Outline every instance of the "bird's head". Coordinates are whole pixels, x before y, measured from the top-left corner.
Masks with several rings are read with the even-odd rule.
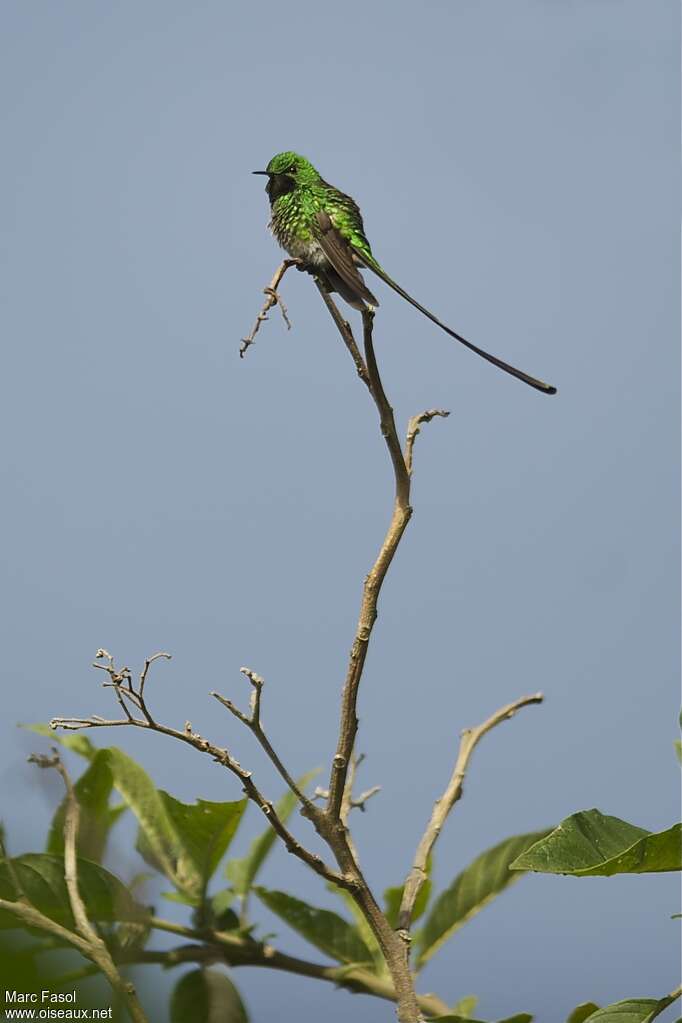
[[[266,175],[268,179],[266,190],[271,202],[275,201],[278,197],[292,191],[297,187],[304,187],[314,185],[322,180],[320,175],[309,161],[304,157],[292,151],[285,151],[274,156],[269,162],[265,171],[253,171],[254,174]]]

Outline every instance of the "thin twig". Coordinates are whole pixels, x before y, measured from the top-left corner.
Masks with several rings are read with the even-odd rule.
[[[414,444],[423,424],[430,422],[433,418],[438,417],[446,418],[450,415],[449,411],[441,409],[431,409],[423,412],[412,417],[409,421],[406,440],[405,455],[405,461],[408,474],[411,478],[413,470],[413,458]]]
[[[93,667],[108,672],[110,676],[111,682],[117,686],[127,681],[130,683],[130,674],[127,668],[122,669],[120,673],[115,671],[112,655],[103,648],[99,648],[95,656],[95,660],[92,665]],[[115,695],[118,702],[128,719],[133,719],[125,702],[117,688]],[[101,664],[97,662],[100,660],[106,660],[108,664]]]
[[[395,1002],[396,994],[393,984],[362,967],[334,967],[319,964],[288,955],[267,943],[260,943],[231,932],[213,932],[209,934],[153,917],[151,924],[152,928],[177,935],[191,941],[202,942],[201,945],[184,945],[170,952],[134,951],[127,962],[156,962],[167,965],[179,962],[212,962],[221,961],[232,967],[249,966],[273,969],[328,982],[351,992],[365,994]],[[434,994],[417,995],[418,1005],[426,1015],[433,1016],[445,1014],[448,1006]]]
[[[78,935],[59,924],[28,903],[19,900],[15,901],[0,899],[0,909],[12,914],[22,921],[28,927],[38,929],[52,935],[60,941],[67,943],[78,949],[86,958],[90,957],[90,944]]]
[[[65,810],[63,830],[64,846],[64,875],[69,901],[78,932],[95,946],[101,944],[104,949],[104,944],[88,918],[84,902],[80,894],[78,886],[77,857],[77,840],[80,816],[80,808],[69,776],[59,756],[55,750],[54,761],[50,766],[54,767],[61,776],[66,792]]]
[[[379,372],[373,345],[373,334],[374,312],[367,309],[363,314],[363,340],[371,392],[379,412],[381,432],[386,442],[393,465],[396,483],[396,503],[403,507],[409,506],[410,485],[409,476],[407,471],[406,458],[403,453],[396,429],[393,409],[385,393]]]
[[[128,719],[132,723],[133,719],[126,702],[129,701],[143,714],[149,725],[153,725],[154,721],[147,709],[143,698],[144,684],[146,680],[150,664],[160,656],[170,660],[170,655],[163,653],[157,653],[148,658],[140,675],[140,689],[136,691],[132,682],[132,674],[128,666],[118,670],[115,667],[113,656],[107,651],[101,648],[97,652],[93,667],[104,670],[110,675],[110,682],[102,685],[114,689],[117,699]],[[102,659],[106,660],[108,664],[97,663]]]
[[[349,323],[342,315],[335,303],[318,279],[316,278],[315,283],[322,298],[354,362],[358,376],[371,391],[367,367],[358,347]]]
[[[262,692],[265,681],[262,677],[247,667],[243,667],[239,670],[251,682],[252,690],[250,705],[251,715],[246,715],[230,700],[212,690],[211,695],[228,710],[253,733],[280,775],[310,816],[318,815],[318,810],[297,784],[292,775],[286,768],[267,737],[261,721],[261,704]]]
[[[140,674],[139,691],[140,697],[143,698],[145,684],[151,664],[158,659],[162,658],[168,660],[172,659],[172,655],[166,652],[160,651],[145,659],[143,668]]]
[[[503,721],[512,718],[519,709],[529,705],[543,703],[543,693],[538,693],[522,697],[498,710],[479,726],[464,730],[461,735],[459,749],[453,772],[444,793],[435,803],[431,817],[417,848],[412,868],[405,882],[398,919],[398,930],[409,931],[414,905],[420,890],[426,879],[427,861],[444,824],[455,803],[462,795],[464,781],[471,757],[476,746],[484,735]]]
[[[365,754],[357,754],[353,753],[347,779],[341,811],[341,820],[347,826],[350,813],[352,809],[359,809],[364,812],[366,802],[381,791],[381,785],[372,786],[357,796],[353,795],[358,769],[365,759]],[[320,797],[329,798],[329,791],[317,788],[316,792]]]
[[[64,877],[70,906],[77,932],[87,946],[86,956],[95,963],[106,977],[113,990],[122,994],[133,1023],[147,1023],[147,1018],[138,999],[134,985],[121,976],[105,943],[89,920],[84,901],[79,891],[78,876],[77,842],[80,812],[80,807],[70,778],[56,749],[51,757],[34,755],[29,759],[40,767],[56,769],[62,778],[66,791],[65,810],[63,830],[64,844]]]
[[[650,1014],[646,1018],[644,1023],[650,1023],[667,1008],[682,996],[682,984],[668,995],[661,999],[658,1004]]]
[[[148,709],[145,698],[139,691],[128,687],[127,679],[123,682],[109,684],[119,695],[132,696],[138,701],[143,718],[129,717],[122,720],[109,720],[94,716],[90,718],[54,718],[49,725],[54,729],[78,730],[86,728],[129,726],[146,729],[170,736],[191,746],[198,751],[210,756],[238,778],[247,797],[257,805],[267,818],[271,826],[290,853],[298,858],[325,879],[351,891],[356,887],[357,882],[354,877],[339,873],[327,865],[320,857],[306,849],[292,834],[279,817],[272,803],[260,791],[254,782],[250,771],[245,770],[226,748],[218,747],[193,730],[190,722],[186,722],[182,731],[165,726],[154,720]],[[122,672],[117,672],[112,659],[108,669],[112,678],[122,676]],[[321,811],[308,800],[314,814],[321,816]]]
[[[365,758],[365,754],[356,754],[354,751],[351,757],[347,777],[339,815],[342,823],[347,827],[350,813],[352,807],[352,796],[358,769]]]
[[[381,791],[382,786],[377,784],[366,790],[356,797],[353,797],[350,801],[351,808],[356,808],[364,812],[366,808],[366,804],[370,799]]]
[[[390,453],[395,475],[395,498],[392,518],[377,558],[365,580],[359,618],[342,694],[341,715],[337,748],[333,761],[329,785],[328,816],[339,821],[348,772],[358,727],[357,710],[357,698],[372,630],[377,616],[377,601],[383,581],[412,513],[409,503],[409,479],[396,431],[392,410],[385,397],[371,343],[372,317],[368,314],[364,317],[365,335],[365,353],[371,394],[379,411],[382,430]]]
[[[240,358],[244,358],[245,353],[251,345],[255,343],[255,338],[263,322],[268,319],[268,314],[275,304],[279,307],[288,330],[292,329],[286,307],[277,289],[287,270],[300,262],[296,259],[285,259],[277,269],[269,285],[263,289],[266,299],[258,315],[251,331],[246,337],[242,339],[239,352]]]

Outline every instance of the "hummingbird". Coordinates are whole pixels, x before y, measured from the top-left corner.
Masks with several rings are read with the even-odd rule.
[[[363,219],[358,205],[351,197],[325,181],[308,159],[292,151],[285,151],[274,156],[265,169],[252,173],[267,176],[266,191],[270,200],[271,214],[270,229],[281,246],[294,258],[300,261],[300,268],[313,273],[327,291],[339,293],[352,307],[361,311],[378,307],[379,301],[366,285],[360,270],[369,270],[451,337],[490,363],[545,394],[556,394],[556,388],[522,371],[478,347],[445,324],[401,287],[383,268],[374,256],[364,230]]]

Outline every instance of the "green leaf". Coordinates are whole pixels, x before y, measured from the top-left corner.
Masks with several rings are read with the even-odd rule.
[[[240,823],[247,804],[247,799],[233,802],[212,802],[198,799],[195,804],[184,804],[163,791],[158,791],[169,817],[184,848],[186,857],[190,859],[202,883],[202,894],[233,838]]]
[[[186,1023],[190,1020],[194,1023],[248,1023],[248,1017],[244,1006],[236,988],[225,974],[215,969],[196,969],[184,975],[177,983],[172,994],[170,1006],[170,1023]]]
[[[210,900],[208,925],[214,930],[227,931],[238,929],[240,925],[240,919],[232,908],[235,897],[234,890],[227,888],[214,894]]]
[[[384,892],[385,914],[392,928],[396,928],[398,924],[398,916],[404,890],[404,886],[388,887]],[[428,877],[419,891],[414,907],[412,918],[413,923],[422,916],[428,904],[432,889],[432,882]]]
[[[23,724],[18,726],[50,739],[54,744],[58,744],[74,752],[88,760],[92,760],[97,752],[97,748],[85,735],[70,735],[60,734],[51,728],[49,724],[39,723],[34,724]]]
[[[454,1007],[454,1012],[444,1015],[436,1017],[428,1017],[435,1023],[481,1023],[481,1020],[473,1020],[466,1012],[466,1007],[467,1003],[473,1000],[474,1004],[479,1000],[475,996],[471,996]],[[531,1014],[523,1013],[519,1013],[498,1022],[501,1023],[531,1023],[534,1018]],[[465,1013],[462,1013],[457,1007],[462,1004],[465,1006]]]
[[[198,895],[190,895],[180,891],[171,891],[169,892],[161,892],[161,897],[170,902],[186,905],[194,908],[198,906],[201,900]]]
[[[517,879],[517,875],[510,872],[509,865],[528,847],[546,835],[547,830],[511,837],[482,853],[454,879],[451,885],[436,900],[416,941],[418,952],[417,964],[419,968],[424,965],[451,935]]]
[[[659,1005],[658,1000],[646,999],[628,999],[597,1010],[589,1017],[590,1023],[643,1023],[651,1012]]]
[[[470,1019],[479,1001],[478,997],[474,995],[470,995],[462,998],[456,1004],[452,1006],[452,1011],[456,1014],[466,1019]]]
[[[592,1002],[586,1002],[578,1005],[570,1014],[566,1022],[567,1023],[582,1023],[598,1010],[599,1006]]]
[[[434,1023],[481,1023],[481,1021],[473,1020],[469,1017],[458,1014],[454,1014],[448,1013],[448,1014],[436,1017],[430,1017]]]
[[[434,1023],[483,1023],[479,1020],[473,1020],[468,1016],[449,1013],[445,1015],[431,1018]],[[532,1023],[534,1017],[530,1014],[524,1013],[520,1013],[497,1022],[500,1023]]]
[[[339,962],[350,964],[368,964],[372,962],[372,956],[356,928],[350,923],[333,912],[316,908],[283,892],[256,887],[253,890],[267,907],[313,945]]]
[[[677,738],[674,742],[674,747],[676,752],[677,760],[678,758],[678,763],[682,764],[682,741]]]
[[[114,785],[137,818],[140,828],[136,847],[147,863],[161,872],[182,891],[190,895],[198,895],[201,890],[201,876],[186,852],[159,792],[151,779],[140,765],[118,748],[114,747],[100,751],[110,770]]]
[[[126,808],[124,804],[116,807],[109,807],[109,800],[113,785],[113,779],[107,763],[99,751],[92,759],[88,768],[74,784],[74,791],[80,807],[77,847],[79,856],[100,863],[103,857],[109,832],[114,823]],[[56,855],[63,855],[64,843],[63,831],[65,817],[66,799],[64,799],[54,815],[47,841],[46,852]]]
[[[163,873],[193,904],[202,898],[208,882],[234,835],[246,805],[246,800],[228,803],[216,803],[199,800],[195,805],[184,804],[157,788],[141,766],[116,747],[99,751],[112,774],[114,784],[137,818],[140,826],[137,843],[138,850],[147,863]]]
[[[49,854],[25,854],[10,861],[20,888],[34,906],[51,919],[72,929],[74,924],[64,877],[64,862],[62,857]],[[79,891],[91,919],[100,921],[141,920],[147,915],[147,911],[134,901],[129,891],[119,879],[99,865],[80,858],[77,863]],[[16,902],[17,894],[7,860],[0,863],[0,898]],[[8,910],[0,912],[0,928],[6,929],[25,926],[18,918]]]
[[[232,882],[236,895],[243,896],[247,894],[277,839],[273,828],[269,827],[252,842],[246,857],[228,861],[226,868],[226,876]],[[293,812],[297,805],[297,800],[293,792],[287,792],[276,805],[276,814],[284,824]],[[315,768],[296,781],[300,790],[304,791],[312,779],[319,774],[320,768]]]
[[[615,874],[671,871],[682,869],[682,845],[680,839],[681,825],[676,825],[664,832],[653,834],[614,817],[604,816],[597,808],[574,814],[566,819],[546,837],[527,850],[511,865],[511,869],[532,870],[538,872],[569,874],[573,876],[611,876]]]

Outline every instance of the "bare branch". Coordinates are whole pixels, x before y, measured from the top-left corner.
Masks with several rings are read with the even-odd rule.
[[[410,476],[414,443],[420,424],[442,412],[435,410],[413,418],[410,423],[406,453],[403,453],[396,429],[393,411],[386,396],[380,376],[373,347],[373,312],[367,309],[363,314],[363,335],[367,376],[366,382],[379,412],[381,430],[386,442],[394,469],[395,495],[392,519],[377,558],[365,581],[359,618],[343,690],[338,744],[331,771],[327,812],[330,818],[340,820],[348,771],[357,732],[357,697],[371,634],[377,615],[377,604],[383,581],[412,514],[410,503]],[[348,347],[348,334],[353,335],[348,324],[342,319],[330,297],[318,286]]]
[[[22,921],[27,927],[36,928],[54,936],[61,942],[66,942],[79,950],[84,956],[89,957],[90,953],[90,944],[78,935],[59,924],[25,901],[13,901],[0,899],[0,909],[12,914]]]
[[[359,375],[368,388],[378,410],[381,428],[390,455],[395,477],[395,493],[392,517],[381,548],[364,584],[360,612],[342,693],[339,732],[336,752],[332,762],[326,809],[314,822],[318,832],[326,839],[344,873],[356,876],[359,883],[352,895],[380,945],[395,986],[399,1020],[408,1023],[421,1018],[409,965],[409,935],[405,932],[394,932],[377,903],[359,868],[357,857],[346,826],[346,819],[351,806],[352,790],[349,780],[358,725],[357,699],[371,634],[377,617],[377,604],[383,582],[411,516],[410,495],[412,452],[417,429],[426,419],[411,422],[412,434],[403,453],[396,429],[393,412],[382,385],[373,346],[374,310],[365,309],[362,315],[363,323],[364,361],[359,352],[351,329],[320,281],[316,281],[318,289],[352,357]]]
[[[682,996],[682,984],[676,988],[668,995],[659,1000],[658,1004],[650,1014],[646,1018],[645,1023],[650,1023],[667,1008]]]
[[[264,678],[259,675],[247,667],[243,667],[239,670],[249,681],[253,688],[250,702],[251,716],[251,720],[254,727],[260,729],[261,725],[260,720],[260,710],[262,690],[265,682]]]
[[[172,659],[172,655],[166,652],[161,651],[154,654],[145,660],[143,669],[140,674],[139,693],[142,698],[144,694],[144,688],[150,666],[155,660],[162,658],[168,660]]]
[[[381,791],[381,785],[374,785],[357,796],[353,796],[358,769],[365,759],[365,753],[357,754],[353,753],[348,773],[340,815],[343,824],[347,825],[351,810],[357,808],[364,812],[366,802]],[[329,799],[329,791],[317,788],[315,793]]]
[[[320,281],[316,278],[315,283],[330,314],[354,362],[358,376],[371,391],[367,367],[359,350],[349,323],[343,317],[338,308]]]
[[[398,920],[398,929],[409,932],[415,902],[420,890],[426,879],[426,867],[429,856],[438,838],[442,828],[456,801],[462,797],[464,780],[473,751],[483,736],[503,721],[512,718],[518,710],[526,706],[543,702],[543,693],[538,693],[528,696],[522,697],[498,710],[479,726],[464,730],[461,734],[459,750],[453,772],[444,793],[435,803],[430,820],[418,846],[412,868],[405,882]]]
[[[111,719],[106,719],[98,715],[93,715],[89,718],[53,718],[49,723],[50,727],[54,730],[60,729],[77,731],[78,730],[100,727],[135,726],[147,727],[147,723],[130,718],[121,720]]]
[[[406,464],[396,429],[393,410],[385,393],[379,372],[373,345],[373,333],[374,311],[366,310],[363,314],[363,339],[371,392],[379,412],[381,432],[386,442],[393,465],[396,483],[396,503],[403,507],[408,507],[410,487]]]
[[[252,688],[250,704],[251,715],[245,715],[233,702],[214,691],[210,694],[229,711],[253,733],[280,775],[302,805],[306,810],[307,816],[313,819],[319,815],[320,811],[299,787],[291,774],[286,768],[270,742],[261,723],[261,698],[265,680],[259,675],[247,667],[243,667],[239,670],[250,681]]]
[[[80,808],[69,776],[56,749],[53,749],[53,756],[32,755],[28,760],[43,768],[54,768],[60,774],[66,790],[65,812],[63,829],[64,843],[64,877],[71,908],[78,933],[86,940],[97,946],[101,939],[88,919],[86,909],[78,888],[77,861],[76,847],[80,815]]]
[[[258,315],[250,333],[242,339],[239,354],[242,359],[251,345],[255,343],[255,337],[262,323],[268,319],[268,313],[275,305],[279,307],[288,330],[292,329],[286,307],[277,289],[282,279],[289,268],[300,263],[297,259],[285,259],[277,269],[269,285],[263,289],[266,299]]]
[[[131,679],[129,669],[124,668],[119,672],[115,669],[112,655],[103,648],[99,648],[95,656],[95,660],[92,666],[98,669],[106,671],[110,676],[110,684],[114,686],[117,700],[127,718],[131,720],[131,715],[125,702],[119,690],[120,684],[127,683],[130,687]],[[100,660],[106,660],[107,664],[101,664],[97,662]]]
[[[423,412],[412,417],[409,421],[406,440],[405,457],[405,462],[408,474],[411,478],[413,470],[413,455],[414,445],[422,425],[429,422],[436,417],[448,418],[450,414],[449,411],[441,409],[431,409]]]
[[[200,944],[182,946],[169,952],[135,952],[126,960],[137,962],[155,962],[167,965],[178,962],[223,962],[232,967],[249,966],[273,969],[332,983],[351,992],[364,994],[395,1002],[396,992],[392,983],[361,967],[347,966],[337,967],[322,965],[288,955],[267,943],[260,943],[232,932],[213,932],[209,935],[154,917],[151,928],[177,935]],[[419,1007],[429,1016],[442,1015],[447,1011],[447,1005],[434,994],[417,995]]]
[[[357,808],[364,812],[369,799],[378,794],[381,790],[382,786],[377,784],[364,791],[359,796],[351,798],[350,803],[351,808]]]
[[[422,1018],[420,1006],[427,1012],[423,997],[418,1003],[409,966],[409,934],[393,931],[363,876],[346,825],[351,808],[364,806],[380,789],[374,785],[354,798],[353,781],[359,759],[353,758],[358,725],[357,698],[383,581],[411,516],[410,491],[414,442],[422,424],[437,415],[447,415],[441,409],[424,412],[410,420],[404,452],[398,437],[394,416],[380,377],[373,346],[373,309],[362,311],[364,356],[360,352],[349,323],[344,319],[319,278],[315,283],[353,360],[357,373],[369,390],[378,411],[381,428],[391,459],[395,480],[394,511],[383,542],[364,584],[359,617],[342,693],[339,735],[331,771],[328,791],[317,789],[316,797],[323,791],[327,801],[323,811],[302,793],[272,747],[261,721],[263,679],[249,669],[242,669],[252,686],[249,714],[243,712],[230,700],[214,692],[212,696],[251,730],[286,783],[301,802],[303,815],[309,818],[334,855],[341,872],[335,871],[296,841],[252,780],[251,772],[245,771],[226,749],[216,746],[193,731],[189,721],[182,732],[157,723],[148,711],[143,693],[149,662],[141,673],[139,689],[135,689],[128,669],[117,673],[111,656],[102,650],[97,654],[108,662],[97,666],[109,672],[109,683],[125,713],[125,719],[108,721],[99,717],[54,719],[51,726],[72,729],[119,726],[144,728],[174,737],[211,756],[238,777],[247,796],[259,806],[288,850],[321,876],[349,892],[375,936],[385,958],[394,984],[379,996],[396,1000],[399,1023],[415,1023]],[[266,291],[266,301],[250,335],[242,341],[240,356],[244,356],[271,308],[278,303],[288,326],[288,319],[276,289],[287,269],[300,261],[284,260]],[[441,1015],[447,1007],[435,998],[427,1011]],[[141,719],[130,712],[130,703],[143,715]],[[344,968],[343,975],[354,972]],[[342,974],[335,973],[338,983]]]
[[[341,887],[353,892],[358,883],[355,877],[334,871],[320,857],[306,849],[286,827],[279,817],[272,803],[260,791],[254,782],[250,771],[245,770],[226,748],[218,747],[194,731],[190,722],[186,722],[182,731],[165,726],[154,720],[148,709],[143,694],[133,687],[129,672],[117,671],[110,655],[100,652],[109,659],[107,669],[111,677],[124,680],[105,684],[115,689],[120,697],[132,698],[138,702],[143,718],[129,717],[123,720],[108,720],[95,716],[88,718],[53,718],[49,727],[56,729],[78,730],[83,728],[128,726],[146,729],[175,738],[210,756],[238,778],[247,797],[259,807],[289,852],[304,862],[319,875]],[[301,793],[308,817],[321,816],[321,811]],[[237,716],[242,713],[233,708]],[[226,705],[230,702],[220,699]],[[307,804],[312,812],[308,813]]]

